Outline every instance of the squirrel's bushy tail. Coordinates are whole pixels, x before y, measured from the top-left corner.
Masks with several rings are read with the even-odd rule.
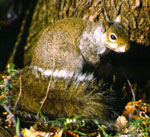
[[[8,100],[9,106],[14,109],[16,113],[25,118],[36,116],[38,110],[41,106],[41,104],[45,97],[48,91],[48,95],[42,107],[41,111],[50,118],[65,117],[73,117],[77,115],[80,115],[85,118],[90,119],[95,119],[99,121],[103,120],[108,121],[114,119],[116,115],[112,107],[115,101],[115,96],[114,91],[105,90],[104,85],[105,85],[103,81],[97,82],[94,80],[92,75],[76,74],[64,71],[65,70],[59,71],[44,70],[34,66],[30,67],[27,67],[17,73],[13,76],[9,82],[12,84],[13,88],[9,90],[8,95]]]

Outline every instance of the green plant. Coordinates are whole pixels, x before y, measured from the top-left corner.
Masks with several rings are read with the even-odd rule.
[[[86,135],[86,134],[78,130],[80,129],[80,128],[85,126],[85,122],[80,115],[78,115],[72,118],[58,118],[54,120],[51,120],[47,122],[47,121],[46,117],[42,114],[41,110],[38,110],[38,112],[40,116],[40,122],[41,120],[42,124],[47,123],[46,125],[50,125],[50,128],[60,127],[63,128],[64,131],[73,131],[71,132],[76,133],[80,135],[84,135],[82,136]]]
[[[134,128],[135,129],[136,129],[138,133],[142,135],[144,137],[149,137],[150,133],[150,117],[147,117],[149,118],[136,120],[134,122],[130,122],[129,125],[129,126],[133,126]]]
[[[15,69],[15,65],[14,64],[10,64],[9,66],[8,64],[8,75],[11,76],[19,70],[17,70]]]
[[[51,124],[55,126],[56,125],[61,125],[61,126],[64,130],[65,131],[73,131],[71,132],[76,133],[80,135],[87,135],[83,132],[79,131],[80,128],[85,126],[85,122],[80,115],[78,115],[72,118],[58,118],[55,120],[49,121]]]
[[[105,129],[101,126],[100,125],[98,121],[96,120],[94,120],[94,122],[102,132],[104,136],[105,137],[111,137],[106,133]]]
[[[20,119],[17,117],[16,130],[17,137],[21,135],[19,135],[20,133],[19,134],[20,130]]]
[[[4,78],[1,82],[0,80],[0,86],[1,84],[2,88],[0,91],[0,96],[1,96],[0,100],[0,104],[2,104],[6,99],[5,95],[4,95],[6,91],[8,91],[11,87],[12,89],[12,84],[7,82],[7,77],[5,80]],[[13,64],[12,64],[8,66],[8,71],[7,69],[8,75],[7,76],[9,80],[9,76],[10,77],[18,71],[15,69],[15,65]]]

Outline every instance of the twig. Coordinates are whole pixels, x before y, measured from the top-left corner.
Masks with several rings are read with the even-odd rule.
[[[46,93],[46,95],[43,101],[42,102],[41,107],[40,105],[40,110],[41,110],[44,104],[44,103],[46,100],[48,96],[51,84],[53,72],[52,74],[49,81]]]
[[[11,117],[12,122],[15,126],[16,128],[17,126],[17,122],[14,115],[11,111],[8,106],[3,103],[3,104],[0,105],[5,109],[5,110]],[[22,132],[21,134],[20,127],[17,131],[17,137],[22,137]]]
[[[21,96],[22,92],[22,79],[21,81],[22,77],[20,75],[19,80],[20,86],[20,90],[17,100],[13,109],[13,112],[15,112],[16,108],[17,105]]]
[[[128,79],[127,80],[127,81],[130,87],[133,98],[134,103],[135,101],[135,95],[134,91],[132,87],[132,85]]]

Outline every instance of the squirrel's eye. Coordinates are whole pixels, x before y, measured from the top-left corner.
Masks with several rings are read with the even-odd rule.
[[[116,35],[112,33],[112,34],[109,35],[110,42],[111,40],[112,42],[116,40],[117,38],[117,36]]]

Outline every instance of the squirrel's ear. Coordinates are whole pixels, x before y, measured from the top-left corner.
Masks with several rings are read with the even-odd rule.
[[[118,15],[116,19],[113,21],[119,23],[121,22],[121,15]]]

